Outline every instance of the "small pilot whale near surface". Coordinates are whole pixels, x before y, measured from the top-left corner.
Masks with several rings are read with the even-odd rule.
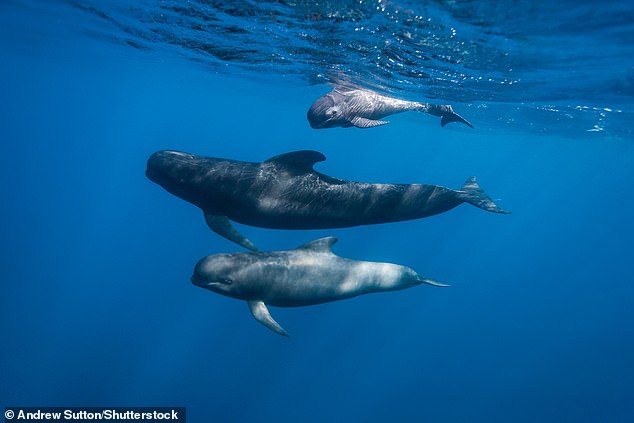
[[[337,179],[315,171],[312,165],[326,159],[323,154],[315,151],[298,151],[279,155],[259,163],[201,156],[175,151],[160,151],[151,155],[147,163],[146,176],[169,192],[197,206],[202,210],[208,226],[216,233],[251,250],[257,250],[254,244],[235,229],[230,221],[258,227],[277,229],[314,229],[337,228],[392,222],[421,218],[445,212],[465,202],[487,211],[498,213],[508,213],[496,205],[477,184],[475,177],[469,178],[459,191],[440,186],[421,184],[374,184]]]
[[[388,263],[357,261],[340,257],[334,254],[331,249],[338,239],[331,237],[327,237],[310,242],[293,250],[266,252],[247,252],[209,255],[200,260],[196,265],[191,280],[193,284],[223,295],[247,301],[250,310],[254,318],[272,331],[285,336],[290,336],[271,316],[267,306],[292,307],[312,305],[349,298],[368,293],[406,289],[423,283],[438,286],[448,286],[420,276],[412,269],[404,266]]]
[[[424,112],[441,118],[441,126],[454,122],[459,122],[473,128],[468,121],[453,111],[452,106],[408,101],[393,98],[365,89],[335,88],[329,93],[317,99],[307,112],[308,120],[312,128],[319,129],[338,127],[348,127],[369,128],[390,123],[381,119],[390,115],[412,110]]]

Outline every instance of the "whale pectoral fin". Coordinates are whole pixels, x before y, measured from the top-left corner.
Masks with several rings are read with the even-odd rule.
[[[272,318],[267,307],[263,301],[248,301],[249,308],[254,318],[263,325],[275,332],[286,337],[290,337],[288,333]]]
[[[258,251],[257,247],[248,239],[239,233],[231,224],[229,220],[226,216],[222,216],[205,213],[204,216],[207,224],[211,230],[224,237],[252,251]]]
[[[385,125],[389,123],[388,121],[374,120],[369,119],[361,117],[355,117],[350,120],[350,121],[353,126],[360,128],[368,128]]]

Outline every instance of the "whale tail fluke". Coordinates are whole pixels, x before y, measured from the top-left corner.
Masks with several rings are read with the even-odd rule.
[[[474,129],[474,126],[460,115],[456,113],[451,110],[451,113],[446,114],[441,117],[441,127],[445,127],[448,123],[457,122],[462,123],[468,126],[472,129]]]
[[[451,286],[451,285],[438,282],[432,279],[426,278],[419,278],[419,281],[426,284],[439,287],[447,287]]]
[[[422,103],[420,109],[418,110],[423,111],[435,116],[441,117],[441,126],[444,127],[448,124],[453,122],[457,122],[462,123],[474,129],[473,125],[460,115],[453,111],[452,105],[443,105]]]
[[[460,191],[461,197],[464,201],[477,207],[487,211],[504,214],[510,214],[510,212],[498,207],[488,195],[481,189],[476,180],[476,177],[470,177],[464,184]]]

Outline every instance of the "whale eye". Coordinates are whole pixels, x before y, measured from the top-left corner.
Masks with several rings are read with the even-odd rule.
[[[232,280],[228,279],[221,279],[219,282],[223,284],[228,285],[232,284]]]

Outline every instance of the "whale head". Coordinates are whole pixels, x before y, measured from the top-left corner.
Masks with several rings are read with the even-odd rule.
[[[160,185],[172,185],[184,181],[189,169],[195,164],[196,156],[191,154],[177,151],[171,151],[165,150],[153,153],[148,160],[145,175],[152,181]]]
[[[262,270],[260,266],[252,266],[257,259],[252,253],[224,253],[211,255],[202,258],[196,265],[190,281],[195,285],[223,295],[247,300],[257,296],[257,285],[263,282],[261,272]]]
[[[345,117],[344,102],[341,101],[335,96],[339,94],[333,91],[317,99],[310,108],[307,113],[307,118],[312,128],[317,129],[321,129],[342,126],[350,126],[349,120]]]
[[[156,152],[151,155],[148,160],[145,174],[148,179],[161,186],[169,192],[185,200],[196,204],[197,194],[195,196],[196,182],[200,177],[200,163],[203,158],[184,152],[164,150]]]

